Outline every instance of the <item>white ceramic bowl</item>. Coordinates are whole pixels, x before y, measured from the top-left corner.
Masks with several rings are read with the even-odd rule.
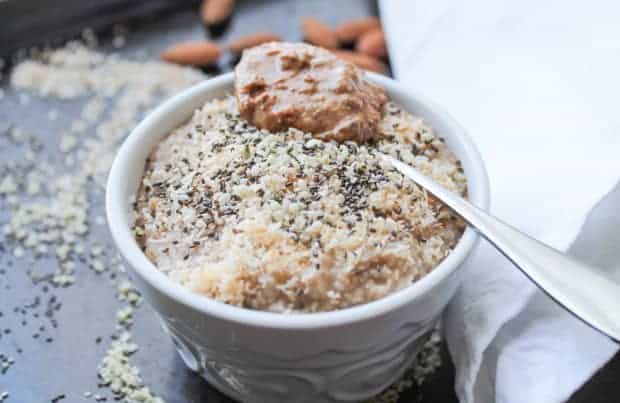
[[[456,290],[464,273],[459,268],[475,246],[478,237],[469,227],[454,249],[438,267],[416,283],[377,301],[333,312],[306,314],[280,314],[250,310],[227,305],[194,293],[175,283],[157,269],[142,253],[132,234],[129,219],[132,197],[137,192],[147,157],[156,144],[168,133],[189,119],[193,112],[207,101],[232,92],[233,74],[229,73],[206,81],[175,96],[153,111],[138,125],[124,142],[112,166],[107,187],[106,208],[111,233],[136,282],[148,301],[160,315],[164,328],[172,337],[182,358],[189,368],[198,372],[222,392],[238,400],[250,402],[313,402],[359,401],[376,394],[398,378],[410,363]],[[488,203],[488,182],[483,164],[475,147],[459,125],[442,109],[423,97],[402,90],[398,82],[379,75],[368,74],[369,79],[385,88],[391,98],[407,110],[425,118],[440,134],[462,162],[469,185],[469,198],[476,205],[486,209]]]

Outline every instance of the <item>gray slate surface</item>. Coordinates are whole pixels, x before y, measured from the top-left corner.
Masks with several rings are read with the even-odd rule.
[[[26,259],[16,263],[5,251],[0,258],[0,352],[15,357],[16,363],[4,374],[0,374],[0,391],[8,389],[11,395],[7,403],[47,402],[59,394],[66,394],[65,402],[84,402],[83,392],[97,392],[96,366],[110,342],[109,335],[114,331],[116,310],[122,305],[115,299],[115,291],[108,283],[109,274],[98,275],[84,267],[77,270],[78,281],[74,286],[64,289],[56,289],[44,283],[33,284],[25,273],[30,267],[39,272],[53,272],[51,262],[37,262],[33,265]],[[174,351],[170,340],[161,332],[157,319],[148,306],[142,305],[133,329],[134,338],[141,348],[133,360],[141,368],[144,379],[156,393],[170,403],[203,402],[215,403],[229,401],[184,367]],[[313,15],[332,23],[351,17],[366,15],[377,12],[372,1],[264,1],[243,1],[230,28],[222,39],[261,29],[269,29],[280,33],[290,40],[299,40],[298,18],[303,15]],[[604,267],[618,266],[620,259],[620,213],[620,188],[616,188],[594,211],[571,251],[578,257]],[[121,53],[132,55],[139,49],[156,56],[163,47],[178,40],[203,37],[204,32],[193,11],[183,11],[140,24],[129,37],[128,45]],[[40,140],[51,147],[60,139],[59,130],[66,126],[69,119],[50,122],[43,116],[50,106],[49,101],[33,99],[29,106],[21,106],[3,83],[2,88],[8,93],[0,102],[0,125],[14,122],[36,134]],[[610,364],[576,395],[572,402],[620,402],[620,385],[616,382],[620,375],[620,360],[617,356]],[[404,394],[402,401],[445,403],[457,401],[452,391],[453,369],[449,362],[420,389]],[[59,102],[53,105],[62,115],[75,116],[80,105]],[[98,226],[90,235],[105,244],[111,244],[106,227]],[[20,157],[10,145],[0,142],[0,159]],[[57,328],[45,314],[51,298],[55,296],[53,315]],[[21,313],[22,306],[34,303],[37,295],[42,303]],[[5,205],[0,199],[0,223],[6,219]],[[100,215],[103,208],[101,201],[92,208]],[[224,70],[231,68],[226,59],[220,68]]]

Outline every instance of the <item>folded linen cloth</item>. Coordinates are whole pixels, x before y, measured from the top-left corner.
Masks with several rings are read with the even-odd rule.
[[[393,70],[397,79],[410,89],[425,94],[443,106],[464,126],[479,148],[490,175],[492,213],[554,247],[565,250],[576,237],[589,211],[620,179],[620,115],[617,111],[617,97],[620,92],[620,23],[620,3],[612,0],[596,0],[588,2],[544,0],[471,0],[466,2],[449,0],[380,0],[380,12],[387,38]],[[617,351],[617,345],[563,311],[537,289],[501,255],[483,241],[467,269],[467,278],[446,312],[444,320],[447,342],[457,370],[456,391],[462,403],[563,402]]]

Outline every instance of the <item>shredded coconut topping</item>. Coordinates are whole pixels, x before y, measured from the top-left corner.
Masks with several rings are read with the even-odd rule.
[[[273,134],[257,129],[240,118],[234,98],[210,101],[196,112],[190,122],[173,132],[159,144],[150,157],[136,203],[135,235],[149,258],[167,275],[195,291],[229,304],[270,311],[328,311],[374,300],[406,286],[430,271],[447,255],[462,233],[463,224],[454,214],[379,158],[376,151],[392,155],[414,166],[454,192],[466,194],[466,181],[459,163],[443,142],[424,121],[411,115],[392,103],[386,106],[379,127],[382,139],[366,144],[326,142],[295,129]]]

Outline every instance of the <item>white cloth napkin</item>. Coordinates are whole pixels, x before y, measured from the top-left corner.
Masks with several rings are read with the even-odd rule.
[[[396,78],[409,88],[427,95],[445,107],[466,129],[479,147],[490,176],[492,213],[534,236],[560,249],[566,249],[577,235],[589,211],[610,190],[620,177],[620,114],[617,109],[620,90],[620,3],[614,0],[573,1],[533,0],[381,0],[380,9]],[[446,338],[457,369],[456,390],[461,402],[544,403],[564,401],[617,351],[616,345],[558,308],[484,241],[476,252],[466,280],[445,315]]]

